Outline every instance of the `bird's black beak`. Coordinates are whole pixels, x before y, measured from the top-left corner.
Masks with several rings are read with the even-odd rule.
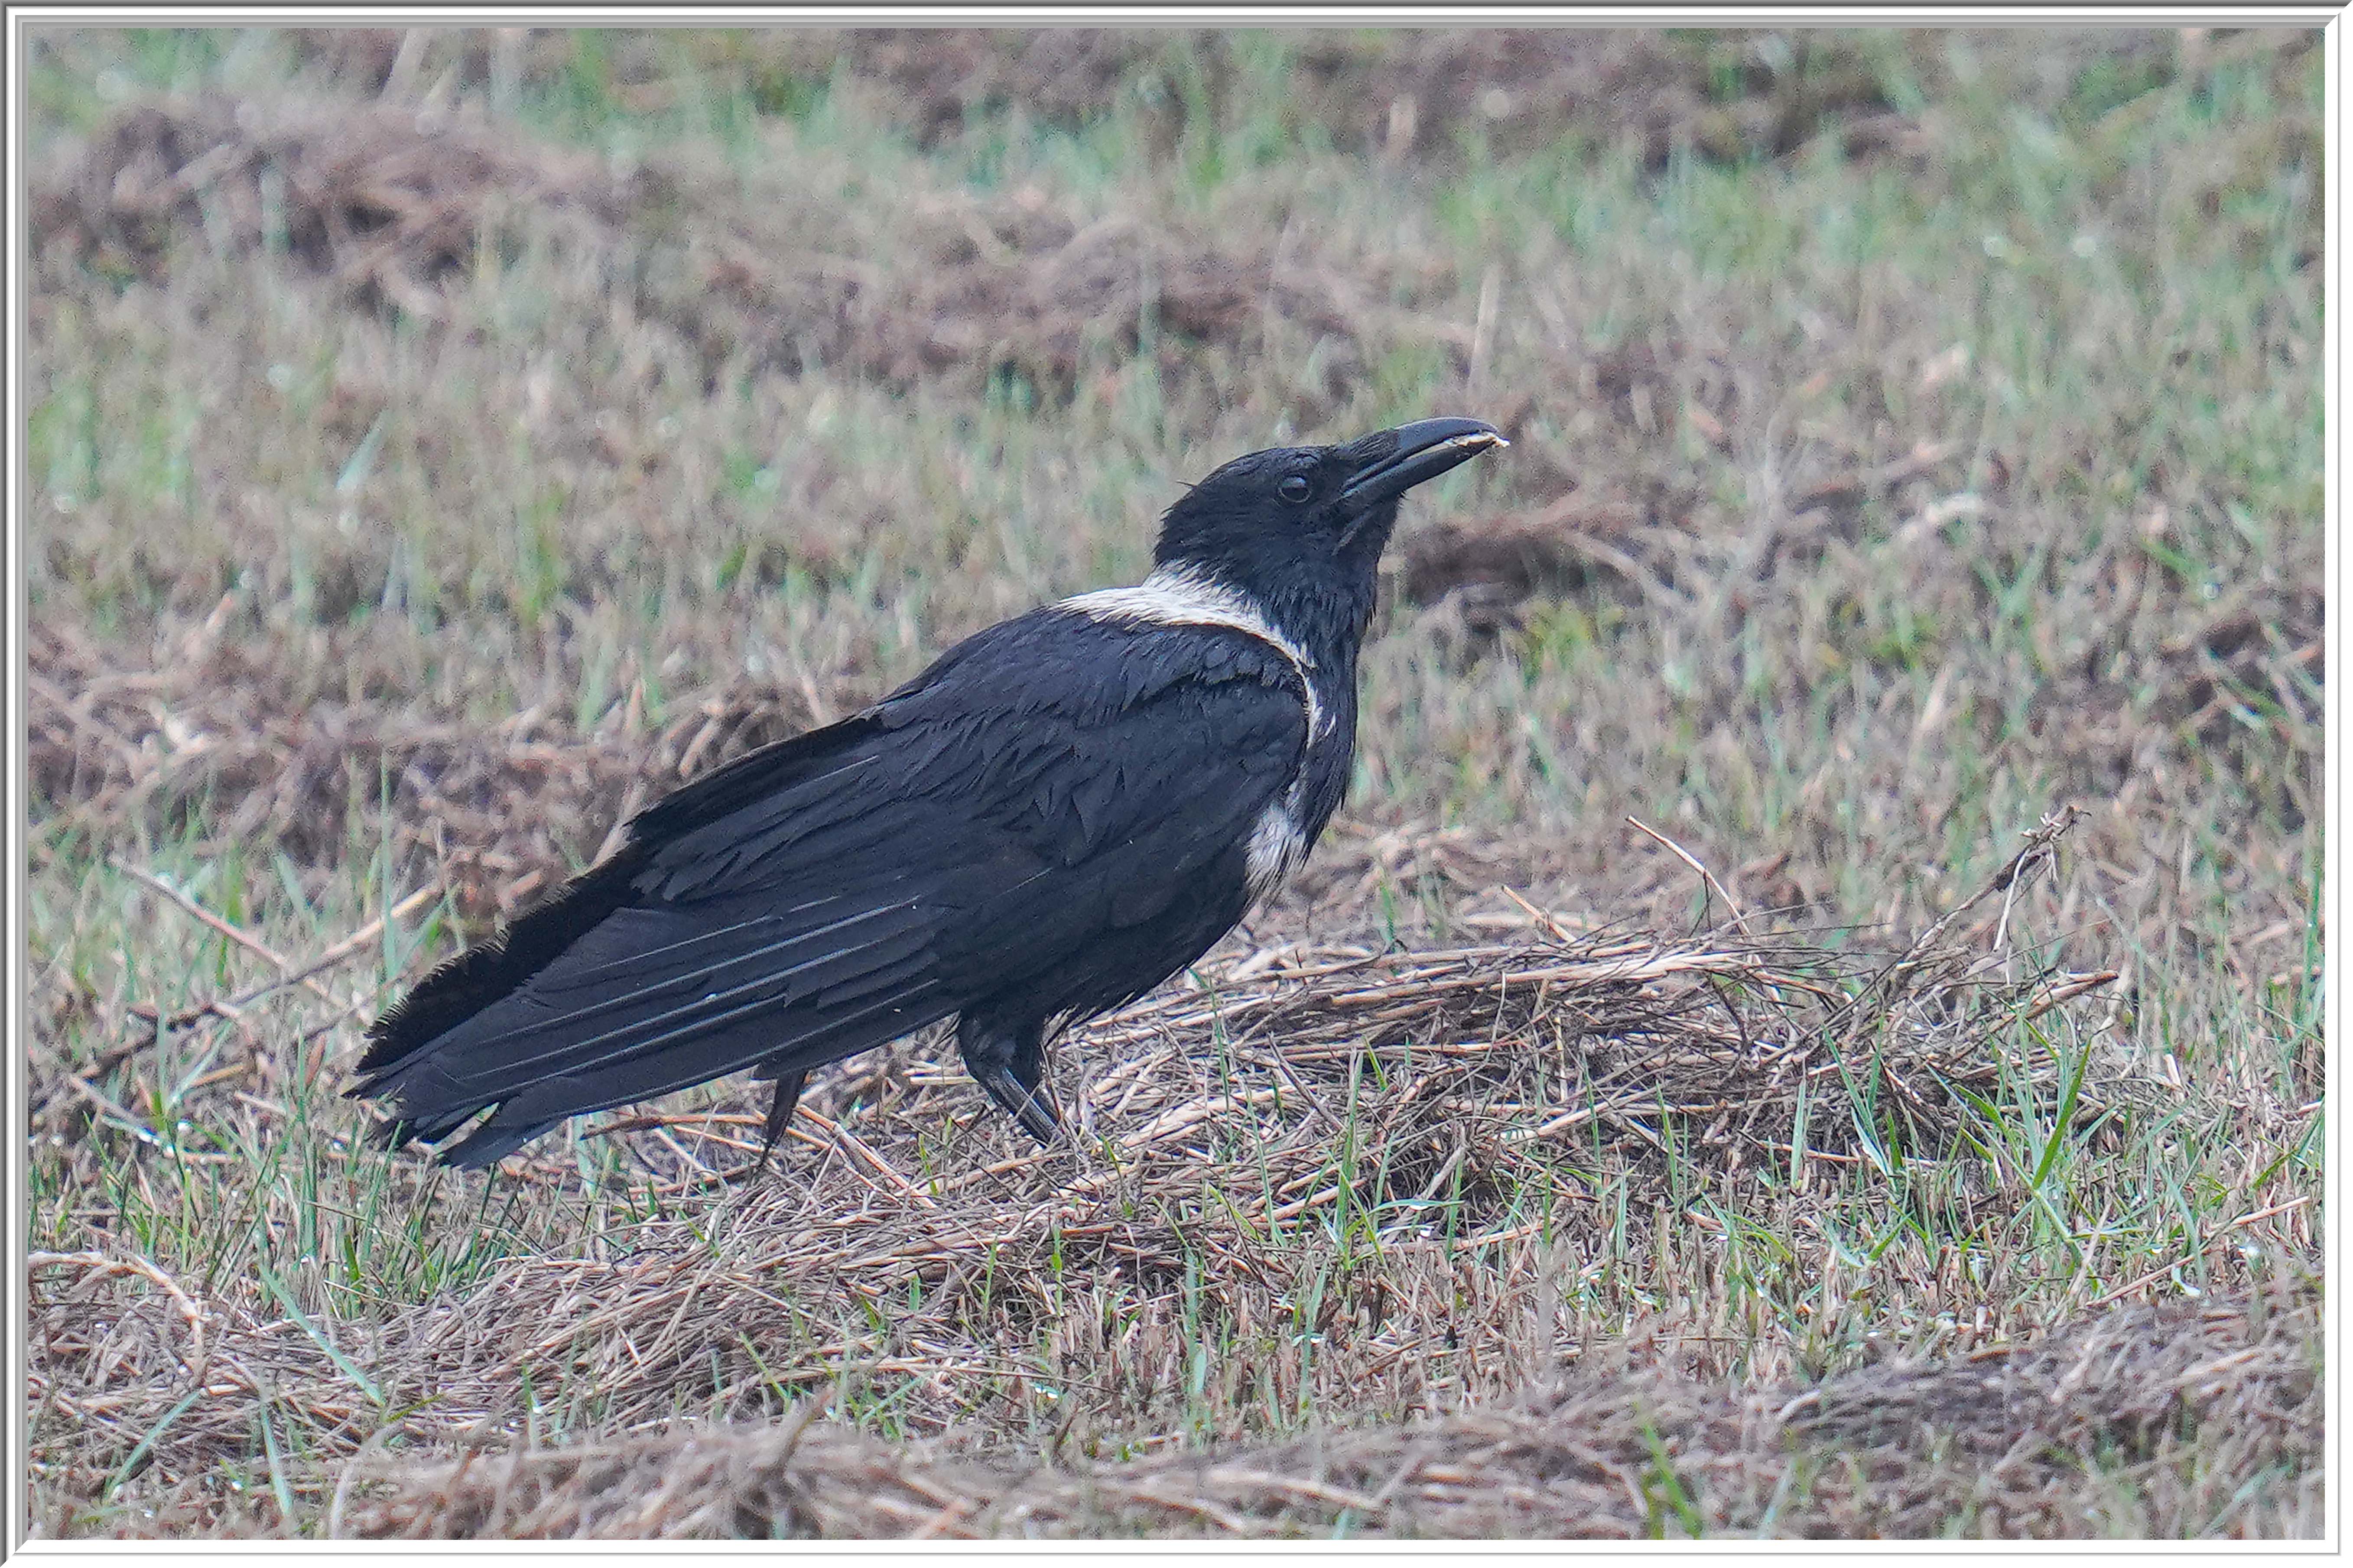
[[[1364,437],[1345,448],[1358,462],[1342,491],[1341,503],[1347,511],[1360,515],[1402,496],[1407,490],[1440,476],[1489,448],[1509,445],[1499,430],[1485,422],[1469,418],[1445,417],[1419,421]]]

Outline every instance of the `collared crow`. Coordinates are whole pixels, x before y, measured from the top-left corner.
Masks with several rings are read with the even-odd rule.
[[[1043,1065],[1048,1029],[1124,1005],[1196,960],[1296,868],[1342,799],[1354,755],[1357,658],[1375,604],[1377,569],[1405,492],[1504,441],[1485,422],[1437,417],[1333,446],[1266,449],[1226,463],[1166,510],[1148,579],[1049,605],[967,637],[910,683],[850,718],[746,754],[631,817],[618,849],[487,943],[441,964],[372,1026],[353,1093],[387,1102],[384,1142],[441,1142],[490,1110],[440,1157],[454,1165],[485,1166],[575,1115],[649,1099],[746,1068],[776,1085],[765,1133],[774,1145],[810,1070],[950,1016],[970,1076],[1042,1143],[1059,1126]]]

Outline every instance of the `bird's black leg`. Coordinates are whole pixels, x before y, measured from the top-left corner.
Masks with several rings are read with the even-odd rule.
[[[764,1142],[755,1172],[765,1171],[774,1148],[791,1119],[802,1092],[807,1076],[806,1069],[776,1074],[774,1095],[763,1126]]]
[[[1018,1120],[1041,1144],[1051,1145],[1059,1130],[1059,1116],[1044,1079],[1043,1020],[1032,1019],[1014,1021],[966,1013],[958,1018],[957,1042],[967,1070],[999,1106]]]

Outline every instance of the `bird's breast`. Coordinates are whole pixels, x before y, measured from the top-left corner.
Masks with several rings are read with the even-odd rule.
[[[1321,731],[1311,730],[1308,743],[1290,784],[1259,814],[1247,846],[1246,868],[1250,901],[1254,908],[1275,896],[1306,857],[1344,795],[1353,758],[1355,730],[1355,692],[1344,675],[1337,681],[1326,678],[1316,708],[1328,721]]]
[[[1287,790],[1261,811],[1247,844],[1246,875],[1250,906],[1254,908],[1275,896],[1303,859],[1309,847],[1309,837],[1296,811],[1296,790]]]

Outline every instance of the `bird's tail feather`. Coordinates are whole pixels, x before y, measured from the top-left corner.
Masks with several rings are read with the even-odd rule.
[[[496,938],[445,961],[369,1027],[367,1048],[354,1069],[357,1079],[346,1097],[366,1097],[389,1072],[456,1026],[519,990],[562,953],[582,932],[599,923],[628,899],[629,857],[625,853],[573,879],[556,895],[519,918]]]

